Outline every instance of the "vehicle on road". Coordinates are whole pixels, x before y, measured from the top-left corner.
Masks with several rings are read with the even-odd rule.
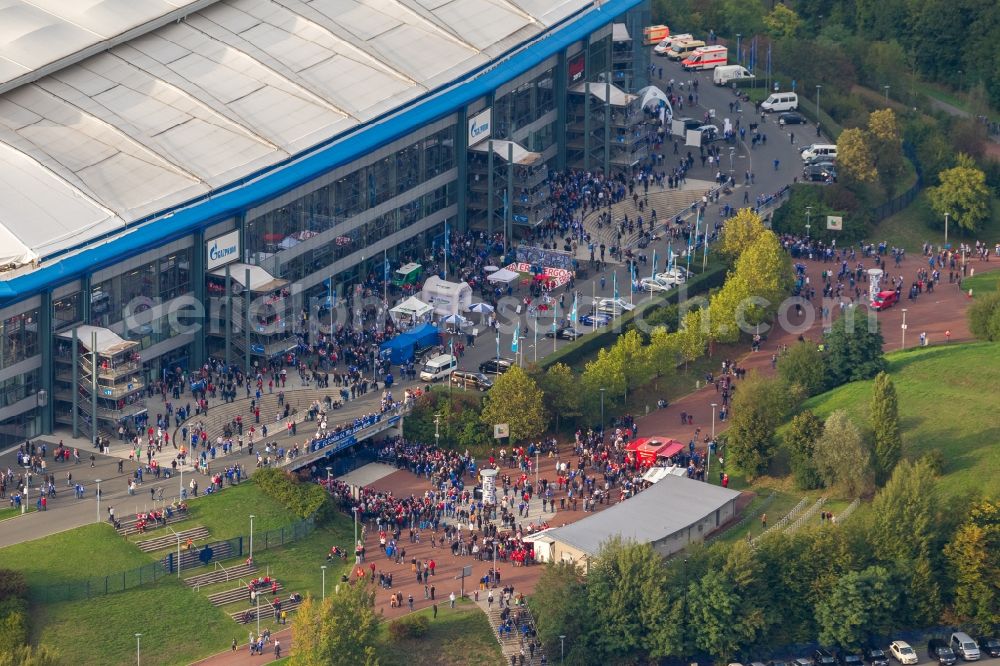
[[[682,283],[686,281],[690,274],[690,271],[680,266],[674,266],[664,271],[656,274],[656,277],[660,279],[677,283]]]
[[[802,124],[806,124],[806,118],[797,112],[784,112],[779,115],[778,119],[779,125]]]
[[[994,658],[1000,657],[1000,639],[993,637],[984,637],[980,636],[977,641],[981,652],[984,652],[991,657]]]
[[[838,663],[842,666],[864,666],[864,660],[860,651],[841,649],[838,654]]]
[[[727,85],[729,82],[738,80],[753,79],[754,75],[741,65],[720,65],[715,68],[713,72],[713,82],[719,86]]]
[[[420,377],[421,381],[428,381],[435,382],[448,377],[457,366],[457,358],[450,354],[442,354],[428,360],[423,367],[420,373]]]
[[[821,164],[836,165],[836,158],[828,155],[819,155],[803,160],[803,165],[806,166]]]
[[[633,310],[635,306],[620,298],[615,299],[611,298],[604,298],[599,301],[596,308],[598,312],[608,313],[616,315],[620,315],[624,312]]]
[[[701,140],[703,144],[712,142],[721,139],[718,126],[714,125],[703,125],[696,128],[701,134]]]
[[[693,35],[689,33],[682,33],[684,34],[673,35],[664,39],[653,48],[654,55],[665,56],[673,44],[677,42],[686,41],[694,39]]]
[[[889,661],[885,652],[882,648],[874,646],[868,646],[863,651],[863,658],[867,666],[889,666]]]
[[[837,169],[830,163],[819,163],[821,164],[808,165],[803,168],[803,179],[810,182],[837,182]]]
[[[837,156],[837,146],[833,144],[811,144],[802,150],[800,155],[803,161],[819,156],[823,156],[834,160]]]
[[[657,276],[653,276],[640,279],[640,285],[641,291],[645,292],[668,291],[676,285],[676,282],[662,279]]]
[[[837,661],[833,654],[828,650],[820,648],[820,649],[815,650],[812,656],[812,661],[814,666],[837,666]]]
[[[928,651],[928,655],[930,659],[938,662],[944,666],[953,666],[957,660],[955,653],[945,640],[936,638],[930,640],[927,647]]]
[[[776,112],[793,111],[798,108],[798,98],[796,93],[786,92],[782,93],[772,93],[761,105],[761,109],[766,112]]]
[[[728,51],[727,47],[719,45],[713,45],[697,49],[682,61],[682,67],[687,71],[693,71],[713,69],[717,67],[726,65],[728,60]]]
[[[647,46],[660,43],[670,36],[670,31],[668,26],[660,24],[643,27],[643,33],[644,45]]]
[[[967,634],[963,632],[955,632],[951,634],[949,644],[956,654],[966,661],[972,661],[980,659],[981,655],[979,648],[975,641]]]
[[[676,41],[667,53],[667,57],[676,61],[681,61],[696,50],[705,46],[705,42],[698,40]]]
[[[573,341],[577,339],[583,335],[583,333],[572,327],[564,327],[557,330],[556,332],[550,331],[544,335],[548,338],[555,338]]]
[[[492,387],[493,381],[484,374],[479,372],[464,371],[456,370],[451,373],[450,378],[451,385],[465,389],[471,389],[485,392]]]
[[[612,317],[605,313],[590,313],[580,317],[580,325],[591,327],[600,326],[605,326],[611,323]]]
[[[516,363],[511,359],[503,357],[491,358],[479,364],[479,372],[489,375],[499,375],[504,373],[510,369]]]
[[[903,641],[893,641],[889,647],[889,651],[893,658],[900,664],[906,665],[917,664],[919,660],[917,654],[907,642]]]
[[[393,279],[393,284],[397,287],[402,287],[405,285],[417,285],[420,281],[423,275],[423,269],[421,264],[410,262],[395,271]]]
[[[881,311],[887,309],[893,305],[898,301],[898,293],[894,290],[884,290],[886,291],[881,291],[873,297],[870,303],[871,308],[877,311]]]

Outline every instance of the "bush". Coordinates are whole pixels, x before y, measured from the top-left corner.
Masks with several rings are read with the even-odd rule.
[[[389,628],[389,632],[393,640],[408,639],[419,639],[424,637],[429,631],[430,619],[425,615],[420,615],[401,618],[390,623]]]
[[[316,484],[302,482],[288,472],[274,468],[262,468],[255,471],[252,478],[263,492],[280,503],[298,517],[303,519],[315,516],[321,520],[329,516],[331,510],[330,497],[323,487]]]
[[[988,341],[1000,341],[1000,291],[982,296],[978,296],[969,310],[968,317],[970,330],[978,339]]]
[[[16,598],[26,600],[28,596],[28,586],[23,572],[7,569],[0,569],[0,602],[9,598]]]
[[[0,653],[6,653],[23,646],[27,644],[28,638],[28,626],[27,613],[25,609],[17,609],[0,615]]]

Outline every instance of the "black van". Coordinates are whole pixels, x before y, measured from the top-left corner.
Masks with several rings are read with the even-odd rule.
[[[451,372],[450,381],[453,386],[459,387],[465,389],[472,389],[486,392],[491,388],[493,384],[492,380],[482,373],[458,370]]]

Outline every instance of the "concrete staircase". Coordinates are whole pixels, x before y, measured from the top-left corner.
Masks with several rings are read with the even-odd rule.
[[[488,604],[485,598],[480,594],[481,599],[476,603],[487,616],[492,629],[501,647],[505,663],[510,663],[512,656],[519,657],[523,646],[526,665],[540,664],[543,651],[541,644],[537,645],[532,659],[529,644],[532,638],[525,638],[521,627],[526,626],[533,630],[535,626],[534,620],[527,606],[511,606],[511,615],[514,616],[519,610],[522,614],[522,624],[509,633],[499,634],[498,627],[502,624],[501,617],[502,610],[499,603],[499,595],[495,593],[495,599],[492,605]]]

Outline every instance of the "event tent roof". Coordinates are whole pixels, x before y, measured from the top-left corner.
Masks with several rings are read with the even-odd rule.
[[[119,353],[139,346],[139,342],[125,340],[109,329],[88,325],[76,326],[78,343],[82,349],[112,356]],[[72,329],[57,334],[61,339],[71,340],[73,336]],[[91,348],[96,333],[96,349]]]
[[[494,272],[487,277],[488,281],[496,283],[509,283],[516,280],[520,277],[519,273],[510,270],[506,268],[503,268]]]

